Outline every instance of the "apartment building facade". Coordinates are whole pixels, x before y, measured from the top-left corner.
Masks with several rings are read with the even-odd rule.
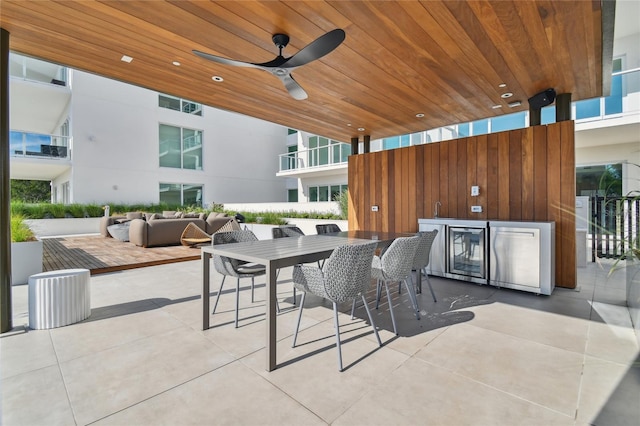
[[[154,203],[163,202],[205,206],[215,203],[257,201],[262,202],[286,200],[285,182],[277,177],[277,156],[286,145],[287,127],[213,108],[127,84],[18,55],[10,54],[10,121],[11,179],[32,179],[50,181],[52,201],[62,203]]]

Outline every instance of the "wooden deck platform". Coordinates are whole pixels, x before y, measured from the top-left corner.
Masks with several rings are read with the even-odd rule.
[[[201,253],[199,249],[182,246],[174,246],[145,248],[139,247],[132,243],[119,241],[112,238],[106,238],[102,236],[84,236],[80,237],[43,238],[43,271],[80,268],[89,269],[92,275],[123,270],[163,264],[200,259]]]

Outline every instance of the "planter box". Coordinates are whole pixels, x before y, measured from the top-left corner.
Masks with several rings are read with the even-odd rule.
[[[69,218],[47,219],[27,219],[25,222],[37,237],[88,234],[99,234],[100,230],[100,217],[94,217],[90,218]]]
[[[43,269],[43,245],[42,241],[34,241],[30,242],[23,242],[11,243],[11,257],[12,285],[27,284],[30,276],[34,274],[41,273]]]

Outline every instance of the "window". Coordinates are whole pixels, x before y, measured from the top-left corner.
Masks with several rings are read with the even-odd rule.
[[[526,127],[525,126],[525,122],[527,113],[525,112],[520,112],[516,113],[510,114],[495,117],[491,119],[491,131],[496,132],[512,130]]]
[[[296,189],[290,189],[288,190],[287,201],[290,202],[298,202],[298,190]]]
[[[485,119],[483,120],[476,121],[471,123],[472,127],[472,135],[477,135],[488,134],[489,132],[489,120]]]
[[[622,113],[623,109],[622,101],[623,97],[623,86],[622,75],[613,75],[611,79],[611,89],[610,96],[604,98],[605,108],[605,115]],[[613,73],[622,71],[622,58],[613,59],[612,68]]]
[[[576,195],[583,196],[608,196],[617,197],[622,196],[622,164],[597,165],[576,167]]]
[[[160,202],[172,205],[195,206],[202,207],[202,199],[203,185],[166,183],[159,183],[159,198]]]
[[[329,185],[309,186],[309,202],[314,202],[335,201],[337,196],[339,196],[340,192],[347,190],[347,184],[342,184],[340,185]]]
[[[198,130],[188,129],[172,126],[160,124],[159,135],[159,161],[160,167],[166,167],[196,170],[202,170],[202,132]]]
[[[351,153],[351,146],[348,144],[318,136],[313,136],[309,138],[309,150],[307,155],[308,167],[313,167],[339,163],[348,161],[348,157]]]
[[[201,104],[178,98],[168,95],[163,94],[159,94],[159,107],[165,108],[177,111],[180,111],[189,114],[201,116],[202,114],[202,106]]]

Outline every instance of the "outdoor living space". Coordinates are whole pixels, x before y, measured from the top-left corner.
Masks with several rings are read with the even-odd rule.
[[[529,293],[430,277],[438,300],[434,303],[428,290],[418,295],[423,318],[419,321],[412,315],[406,290],[399,294],[394,284],[391,291],[400,335],[394,336],[386,300],[372,313],[384,346],[379,348],[361,306],[352,321],[349,305],[341,306],[340,326],[345,371],[338,372],[331,305],[308,295],[296,348],[290,348],[297,310],[292,305],[291,267],[279,274],[278,297],[282,311],[277,318],[278,368],[270,373],[265,370],[265,277],[257,278],[255,303],[251,303],[248,279],[241,282],[239,328],[234,328],[234,281],[227,282],[209,330],[202,331],[202,263],[196,260],[95,275],[91,277],[91,317],[77,324],[46,330],[28,329],[28,286],[12,286],[15,331],[1,337],[2,425],[109,424],[129,425],[186,424],[260,424],[503,425],[527,424],[538,425],[632,425],[640,418],[638,345],[625,304],[624,270],[608,276],[610,264],[588,263],[587,268],[579,268],[577,289],[556,288],[551,296],[539,296]],[[211,270],[213,298],[222,277]],[[373,309],[374,285],[366,298]]]

